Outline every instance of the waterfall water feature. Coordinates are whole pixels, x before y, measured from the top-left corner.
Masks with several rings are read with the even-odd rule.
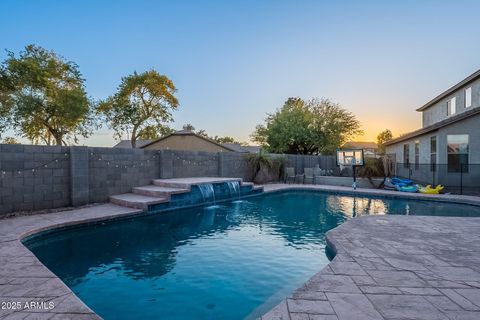
[[[212,201],[214,206],[216,204],[215,193],[214,188],[212,183],[208,183],[210,184],[199,184],[198,187],[202,196],[204,205],[205,204],[212,203]]]
[[[227,184],[229,190],[230,198],[237,198],[238,201],[240,198],[240,182],[238,181],[228,181]]]
[[[215,186],[211,183],[204,183],[197,185],[202,197],[203,205],[211,205],[216,206],[217,201],[233,200],[236,202],[240,201],[241,194],[241,190],[240,181],[235,180],[219,183]]]

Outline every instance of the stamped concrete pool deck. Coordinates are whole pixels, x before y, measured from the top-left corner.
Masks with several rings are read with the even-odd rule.
[[[93,222],[133,215],[142,212],[137,209],[131,209],[111,204],[101,205],[61,212],[8,218],[0,220],[0,319],[33,319],[37,320],[50,319],[76,319],[80,320],[93,319],[102,319],[89,308],[58,278],[47,268],[22,244],[21,239],[42,231],[84,223]],[[52,309],[49,303],[54,303]]]
[[[304,320],[364,319],[480,319],[480,218],[435,217],[431,216],[384,216],[378,215],[355,218],[328,232],[327,239],[330,247],[337,253],[333,261],[273,309],[263,316],[261,320],[274,319]],[[141,211],[110,204],[106,204],[61,212],[0,219],[0,319],[100,319],[68,287],[49,270],[21,243],[21,239],[45,230],[89,222],[95,222],[137,214]],[[475,197],[442,195],[438,196],[407,195],[385,191],[326,186],[276,185],[265,185],[265,192],[273,192],[287,188],[325,190],[332,192],[366,195],[402,196],[476,204],[480,204],[480,199]],[[19,309],[11,309],[11,303],[19,303]]]

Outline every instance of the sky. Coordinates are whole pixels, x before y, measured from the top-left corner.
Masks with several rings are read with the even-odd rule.
[[[0,60],[7,58],[4,48],[17,53],[28,44],[36,44],[56,52],[79,65],[89,96],[95,99],[103,99],[114,93],[122,76],[154,68],[171,79],[177,87],[180,107],[174,114],[173,128],[179,129],[188,122],[212,135],[233,137],[247,142],[256,125],[263,122],[267,114],[281,107],[288,97],[328,98],[354,113],[361,122],[365,133],[356,140],[373,141],[379,132],[388,128],[396,136],[421,127],[421,115],[416,109],[440,93],[480,68],[479,14],[480,1],[415,0],[383,1],[286,1],[282,0],[150,1],[48,1],[0,0]],[[111,146],[115,143],[112,132],[104,127],[82,143],[94,146]]]

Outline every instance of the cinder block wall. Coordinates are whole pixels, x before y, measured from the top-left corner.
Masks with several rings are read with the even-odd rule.
[[[294,167],[297,173],[303,173],[304,168],[312,168],[318,165],[321,169],[326,170],[333,170],[334,174],[338,174],[340,170],[336,165],[336,160],[335,156],[325,156],[303,155],[284,155],[286,161],[285,166],[288,167]]]
[[[0,145],[0,217],[9,213],[20,211],[32,211],[82,205],[108,201],[108,196],[130,192],[133,187],[150,184],[152,179],[161,178],[214,176],[243,178],[245,182],[253,179],[253,169],[247,154],[231,152],[204,152],[169,150],[159,150],[84,147],[78,146],[68,147],[21,145]],[[313,167],[318,164],[324,169],[335,169],[335,157],[291,155],[285,155],[286,165],[295,167],[297,173],[303,173],[304,167]]]
[[[220,165],[219,172],[219,176],[224,177],[237,177],[241,178],[245,181],[253,181],[253,167],[248,160],[248,156],[244,154],[240,153],[228,152],[224,152],[219,154],[220,159],[219,163]]]
[[[219,164],[219,153],[191,151],[172,150],[173,172],[173,177],[210,177],[219,176],[218,172]]]
[[[0,145],[0,215],[6,213],[21,211],[27,211],[47,209],[51,208],[68,206],[70,202],[70,151],[68,147],[46,146]]]
[[[89,203],[105,202],[108,201],[108,196],[113,195],[131,192],[133,187],[151,184],[152,179],[160,178],[159,161],[159,151],[139,149],[101,148],[88,148]]]

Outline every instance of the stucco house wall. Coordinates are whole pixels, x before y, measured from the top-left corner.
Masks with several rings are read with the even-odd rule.
[[[464,112],[480,105],[480,79],[478,79],[473,82],[463,86],[459,89],[451,94],[445,97],[440,101],[431,106],[427,109],[422,112],[422,123],[424,127],[431,125],[445,119],[449,117],[447,114],[447,102],[454,97],[456,98],[456,110],[455,115]],[[472,106],[465,108],[465,90],[470,87],[472,88]]]
[[[468,186],[478,185],[480,178],[480,114],[441,128],[436,131],[393,144],[386,147],[386,154],[395,154],[397,163],[396,170],[396,174],[403,177],[408,177],[425,184],[438,183],[450,186],[458,186],[461,184]],[[460,175],[456,172],[448,172],[447,163],[447,135],[469,134],[469,164],[468,173],[464,173],[460,180]],[[436,161],[437,165],[434,173],[430,167],[430,139],[433,135],[437,137],[437,152]],[[410,165],[407,169],[403,164],[403,146],[408,143],[410,156]],[[415,167],[414,152],[414,147],[415,141],[420,141],[420,165]]]
[[[437,136],[437,164],[447,164],[447,135],[464,134],[469,134],[469,164],[480,164],[480,115],[476,115],[469,118],[449,125],[441,128],[436,131],[432,132],[390,145],[386,146],[386,154],[396,154],[396,161],[399,163],[403,163],[403,145],[409,144],[410,164],[414,164],[414,145],[415,141],[420,141],[420,163],[430,164],[430,137]]]

